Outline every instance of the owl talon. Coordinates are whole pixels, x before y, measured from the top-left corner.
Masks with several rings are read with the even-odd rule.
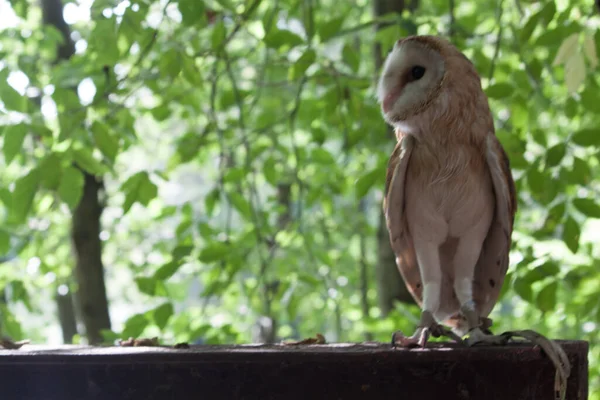
[[[397,331],[392,334],[392,347],[398,347],[410,348],[419,347],[424,348],[427,342],[430,335],[430,329],[426,327],[418,327],[414,334],[409,337],[405,336],[401,331]]]
[[[478,344],[497,345],[504,345],[509,341],[509,337],[505,335],[497,335],[487,334],[483,332],[480,328],[475,328],[470,331],[468,338],[464,341],[466,345],[470,347]]]

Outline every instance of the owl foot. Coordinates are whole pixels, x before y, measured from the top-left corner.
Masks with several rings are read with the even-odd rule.
[[[480,318],[473,301],[472,300],[465,303],[461,306],[461,312],[466,318],[469,330],[469,337],[463,342],[468,346],[472,346],[476,344],[503,345],[507,343],[509,339],[506,335],[493,335],[489,329],[492,323],[491,319],[487,318]]]
[[[425,327],[418,327],[413,335],[409,337],[405,336],[401,331],[397,331],[392,334],[392,347],[403,347],[407,348],[418,347],[424,348],[430,335],[429,328]]]
[[[421,319],[415,333],[409,337],[405,336],[401,331],[394,332],[392,336],[392,346],[397,347],[419,347],[424,348],[430,336],[436,337],[445,336],[450,338],[457,342],[461,342],[461,338],[456,335],[450,330],[445,328],[436,322],[431,312],[424,310],[421,315]]]
[[[471,347],[477,344],[500,345],[505,345],[509,341],[509,337],[506,335],[494,335],[486,333],[480,328],[476,327],[469,332],[469,337],[464,341],[467,346]]]

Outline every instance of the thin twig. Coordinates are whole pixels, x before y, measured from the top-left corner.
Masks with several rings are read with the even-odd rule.
[[[218,54],[225,50],[226,47],[237,34],[243,26],[245,22],[249,19],[260,4],[262,0],[254,0],[245,11],[241,14],[237,16],[237,21],[234,27],[231,32],[227,35],[223,41],[216,50],[211,48],[212,49],[206,49],[200,52],[195,54],[196,57],[202,57],[212,53]]]
[[[499,0],[497,11],[497,17],[496,19],[498,27],[498,32],[496,37],[494,54],[491,63],[490,70],[488,75],[488,79],[490,82],[493,78],[495,70],[495,66],[499,55],[501,44],[503,31],[502,18],[504,9],[503,4],[503,0]]]
[[[363,320],[369,320],[369,312],[370,308],[368,296],[368,268],[369,268],[367,260],[366,240],[365,235],[361,233],[359,236],[360,256],[360,284],[361,304],[361,308],[363,316]],[[362,198],[359,202],[359,212],[364,216],[367,211],[366,199]],[[366,329],[364,333],[366,342],[373,340],[373,335]],[[364,218],[360,218],[361,222],[364,224],[365,222]]]
[[[448,35],[450,39],[454,39],[455,29],[456,20],[455,15],[455,1],[453,0],[449,0],[449,13],[450,19],[448,29]]]
[[[270,286],[265,278],[270,264],[269,259],[263,255],[260,244],[270,245],[268,243],[274,243],[274,239],[269,239],[262,233],[262,224],[259,218],[258,210],[262,209],[260,205],[260,200],[258,195],[256,171],[252,168],[250,156],[251,150],[247,137],[244,115],[244,106],[234,74],[227,53],[223,51],[223,54],[227,75],[232,85],[235,101],[239,110],[238,124],[242,132],[242,143],[245,151],[245,167],[249,172],[251,178],[249,181],[249,189],[250,193],[249,200],[251,216],[254,226],[254,230],[259,246],[256,248],[260,263],[260,268],[258,277],[259,285],[263,288],[262,292],[263,296],[263,314],[269,318],[274,319],[271,309],[271,305]]]

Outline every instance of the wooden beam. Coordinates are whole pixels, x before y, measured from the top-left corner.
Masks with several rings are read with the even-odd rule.
[[[483,399],[487,400],[552,399],[555,371],[551,362],[538,347],[522,343],[498,347],[491,346],[468,348],[442,343],[431,343],[427,349],[392,349],[390,345],[378,343],[291,346],[281,345],[193,346],[187,350],[159,347],[95,347],[65,346],[55,347],[27,345],[18,350],[0,350],[0,392],[3,399],[43,400],[120,399],[138,400],[159,399],[261,399],[310,399],[344,400],[361,399],[428,399],[451,400]],[[588,395],[588,343],[584,341],[559,341],[568,355],[572,366],[567,395],[570,400],[586,400]]]

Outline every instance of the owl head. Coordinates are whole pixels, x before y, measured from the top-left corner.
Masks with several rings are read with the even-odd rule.
[[[446,40],[435,36],[411,36],[397,41],[384,63],[378,84],[377,95],[384,119],[391,125],[410,130],[412,120],[418,117],[430,119],[448,112],[451,103],[461,103],[464,97],[477,97],[477,90],[481,90],[480,79],[471,62],[454,46]]]

